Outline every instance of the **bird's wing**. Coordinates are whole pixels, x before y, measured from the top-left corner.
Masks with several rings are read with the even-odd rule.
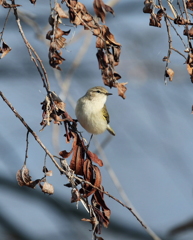
[[[108,124],[110,121],[109,115],[107,110],[106,105],[104,105],[103,110],[103,115],[107,122]]]

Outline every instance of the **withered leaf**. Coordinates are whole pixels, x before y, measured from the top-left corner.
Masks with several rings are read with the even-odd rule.
[[[93,176],[93,166],[91,162],[91,160],[87,159],[84,161],[83,168],[84,179],[89,182],[93,184],[94,181]],[[85,182],[84,187],[89,187],[90,185],[86,183]]]
[[[152,6],[153,8],[152,4],[152,0],[145,0],[144,3],[145,7],[144,5],[143,12],[146,13],[152,13]]]
[[[151,12],[149,25],[152,26],[161,28],[160,18],[159,17],[158,18],[156,14],[152,13]]]
[[[2,44],[2,48],[0,48],[0,53],[2,53],[1,57],[0,55],[0,59],[1,59],[7,55],[12,49],[3,41]]]
[[[72,189],[71,203],[80,201],[80,194],[78,190],[76,189]]]
[[[106,41],[107,44],[115,44],[113,45],[118,46],[119,46],[120,48],[121,44],[115,41],[114,35],[110,32],[109,28],[105,25],[103,25],[102,28],[102,35]]]
[[[90,219],[82,218],[81,221],[90,222],[92,221]]]
[[[113,45],[112,49],[113,51],[114,61],[118,63],[119,62],[119,58],[121,53],[121,47],[114,47]],[[115,65],[115,64],[114,63],[114,65]]]
[[[107,67],[108,67],[108,57],[107,56],[102,49],[99,49],[96,55],[98,60],[99,68],[99,69],[103,69]]]
[[[5,8],[13,8],[21,6],[22,5],[14,4],[10,4],[5,1],[7,0],[1,0],[0,2],[0,6],[1,5]]]
[[[18,171],[16,175],[16,179],[17,179],[19,185],[22,186],[23,186],[31,182],[31,176],[29,174],[29,169],[25,166],[27,165],[23,165],[23,167],[19,170]]]
[[[54,193],[54,189],[53,185],[47,182],[44,182],[42,186],[39,182],[39,185],[42,191],[43,192],[50,195]]]
[[[98,19],[99,17],[104,24],[105,22],[106,12],[111,12],[109,13],[114,14],[114,10],[109,6],[105,4],[104,3],[102,0],[94,0],[93,5],[94,10],[96,15],[97,15]]]
[[[41,104],[42,104],[42,111],[43,109],[42,118],[43,118],[41,123],[39,124],[43,126],[43,128],[39,131],[41,131],[48,125],[50,125],[50,123],[53,119],[55,124],[60,124],[65,119],[62,119],[58,116],[62,116],[64,114],[65,108],[65,103],[59,98],[55,92],[51,92],[51,90],[47,95],[45,99]]]
[[[59,155],[63,157],[63,158],[67,158],[72,154],[73,148],[72,148],[70,152],[68,152],[65,150],[59,152]]]
[[[70,168],[78,175],[83,175],[83,171],[84,155],[84,150],[81,144],[82,144],[80,139],[77,134],[74,134],[73,147],[72,149],[73,153],[72,158],[70,164]]]
[[[98,36],[96,40],[96,48],[105,48],[107,43],[108,47],[110,45],[121,46],[121,44],[117,42],[116,41],[113,34],[111,33],[109,29],[106,25],[102,25],[100,34],[98,35],[96,36]]]
[[[168,68],[165,73],[165,76],[168,77],[169,77],[169,81],[172,81],[174,76],[174,71],[170,68]]]
[[[190,76],[191,81],[193,84],[193,65],[191,64],[186,63],[188,64],[185,66],[187,66],[187,70]]]
[[[185,28],[183,32],[183,35],[193,37],[193,27],[191,27],[188,31],[188,28]]]
[[[88,13],[85,5],[80,2],[78,2],[77,1],[75,10],[78,12],[82,11],[80,12],[84,13]]]
[[[180,25],[185,25],[189,23],[189,21],[188,20],[183,18],[183,17],[178,16],[176,17],[178,18],[174,19],[174,23]]]
[[[59,3],[56,3],[55,6],[54,10],[57,12],[60,18],[69,18],[69,17],[61,7]]]
[[[95,178],[94,186],[98,188],[100,187],[102,182],[102,178],[101,173],[99,169],[96,165],[93,165],[93,167]]]
[[[31,3],[35,5],[36,1],[37,0],[30,0]]]
[[[42,181],[41,179],[38,179],[34,181],[31,180],[31,176],[29,174],[29,169],[25,166],[27,165],[23,165],[23,167],[19,170],[17,171],[16,176],[17,181],[20,186],[26,186],[31,188],[35,188],[35,187],[38,183]]]
[[[45,165],[44,167],[43,165],[43,171],[42,169],[43,173],[45,173],[46,176],[52,176],[53,175],[53,171],[52,170],[48,170]]]
[[[162,61],[169,62],[170,62],[167,56],[164,56],[162,60]]]
[[[193,10],[193,1],[192,0],[188,0],[187,2],[186,0],[186,7],[191,10]]]
[[[100,36],[98,35],[102,32],[101,31],[99,27],[94,29],[93,30],[93,35],[96,36]]]
[[[90,151],[87,151],[86,153],[89,159],[96,163],[101,167],[103,166],[103,164],[102,160],[98,158],[98,156],[94,153]]]
[[[125,83],[115,83],[115,86],[118,90],[118,95],[122,97],[124,100],[126,98],[125,93],[127,91],[127,87],[124,85],[129,84],[127,82]]]
[[[109,223],[109,221],[111,213],[110,209],[108,208],[104,200],[104,195],[101,191],[97,190],[93,195],[91,200],[92,204],[92,205],[96,206],[97,214],[101,215],[102,217],[102,219],[100,219],[105,227],[108,227]],[[105,191],[104,190],[103,187],[101,185],[101,190]],[[101,206],[102,210],[102,214],[99,209],[100,209]]]
[[[85,13],[87,14],[82,15],[82,20],[86,21],[86,22],[90,22],[94,19],[93,18],[89,13]],[[91,27],[90,24],[89,26]],[[87,23],[87,24],[88,24],[89,23]],[[93,23],[92,22],[92,24],[93,24]],[[94,25],[95,25],[95,24],[94,23]]]
[[[50,47],[55,49],[56,50],[60,50],[60,49],[65,47],[67,43],[66,42],[66,38],[62,37],[58,37],[60,38],[54,39],[55,40],[51,42]]]
[[[104,193],[100,192],[102,191],[97,190],[93,196],[95,200],[97,203],[98,204],[103,208],[103,211],[105,215],[108,219],[110,219],[111,213],[110,209],[108,208],[104,200]],[[104,189],[101,185],[101,190],[105,191],[104,190]]]
[[[71,23],[72,23],[77,26],[83,23],[82,16],[82,15],[81,11],[80,11],[75,14],[74,15],[74,11],[73,10],[74,17],[72,21],[71,19]]]
[[[46,172],[46,176],[52,176],[53,174],[53,172],[54,171],[50,170]]]
[[[84,183],[82,189],[80,189],[80,193],[84,193],[83,194],[84,197],[88,197],[93,194],[98,189],[95,189],[98,188],[100,188],[102,180],[101,173],[98,167],[94,165],[92,165],[91,161],[88,159],[86,159],[84,163],[83,170],[84,175],[84,179],[88,182],[89,182],[93,185],[94,185],[96,188],[90,186],[90,184],[86,183]]]

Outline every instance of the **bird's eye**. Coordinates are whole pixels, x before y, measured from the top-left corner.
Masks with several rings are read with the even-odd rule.
[[[101,93],[98,89],[97,92],[97,93]]]

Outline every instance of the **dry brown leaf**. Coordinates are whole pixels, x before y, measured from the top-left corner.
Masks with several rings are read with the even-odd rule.
[[[7,55],[12,49],[3,41],[2,44],[2,48],[0,48],[0,53],[2,53],[1,57],[0,55],[0,59],[1,59]]]
[[[169,62],[170,62],[167,56],[164,56],[162,60],[162,61]]]
[[[15,8],[20,6],[22,5],[14,4],[10,4],[5,1],[7,0],[1,0],[0,2],[0,6],[1,5],[5,8]]]
[[[20,186],[24,186],[30,183],[31,181],[31,176],[29,174],[29,169],[25,166],[27,165],[23,165],[23,167],[19,170],[18,171],[16,175],[16,180],[17,178],[18,183]]]
[[[145,0],[144,3],[145,7],[144,5],[143,12],[146,13],[152,13],[152,7],[153,9],[152,0]]]
[[[168,68],[165,73],[165,76],[168,77],[169,77],[169,81],[172,81],[174,76],[174,71],[170,68]]]
[[[100,220],[105,227],[108,227],[110,221],[109,220],[111,215],[111,211],[110,210],[107,206],[104,200],[104,193],[102,193],[102,192],[97,190],[92,197],[91,200],[92,205],[95,206],[96,211],[97,215],[101,216]],[[100,187],[102,191],[104,191],[104,189],[102,186]],[[100,211],[100,206],[102,209],[102,211]]]
[[[84,179],[89,182],[93,184],[94,181],[93,176],[93,166],[90,160],[88,159],[87,159],[84,161],[83,168]],[[84,184],[84,188],[88,188],[88,187],[92,188],[89,184],[85,183]]]
[[[30,0],[31,3],[35,5],[36,1],[37,0]]]
[[[96,55],[98,60],[99,68],[99,69],[103,69],[107,67],[108,67],[108,57],[107,56],[102,49],[99,49]]]
[[[55,6],[54,10],[57,12],[60,18],[69,18],[69,17],[61,7],[59,3],[56,3]]]
[[[73,149],[73,147],[70,152],[68,152],[65,150],[59,152],[59,155],[64,158],[68,158],[72,153]]]
[[[186,7],[191,10],[193,11],[193,1],[192,0],[188,0],[187,2],[186,0]]]
[[[101,167],[103,166],[103,164],[102,160],[98,158],[98,156],[94,153],[90,151],[87,151],[86,153],[89,159],[96,163]]]
[[[95,178],[95,181],[93,185],[98,188],[100,187],[102,182],[102,178],[101,173],[99,169],[96,165],[93,165],[94,174]]]
[[[90,22],[94,19],[93,18],[89,13],[85,13],[87,14],[82,15],[82,20],[86,21],[86,22]],[[95,25],[92,21],[92,24],[94,24],[94,27]],[[89,23],[87,23],[87,24],[88,24]],[[90,26],[91,28],[91,25]]]
[[[105,25],[103,25],[102,28],[102,35],[106,41],[106,44],[110,44],[108,45],[112,44],[116,46],[119,46],[120,48],[121,44],[115,41],[114,35],[110,32],[109,28]]]
[[[19,170],[17,171],[16,176],[17,181],[20,186],[26,186],[31,188],[35,188],[35,187],[38,183],[42,181],[42,179],[38,179],[34,181],[31,180],[31,176],[29,174],[29,169],[25,166],[27,165],[23,165],[23,167]]]
[[[76,189],[74,189],[72,190],[71,203],[80,201],[80,194],[78,190]]]
[[[86,159],[84,163],[83,169],[84,175],[84,179],[88,182],[89,182],[96,187],[96,188],[95,188],[91,186],[87,183],[84,183],[82,189],[80,189],[80,193],[82,193],[85,198],[90,196],[91,195],[95,193],[96,189],[97,187],[98,189],[101,185],[102,179],[100,171],[98,167],[94,165],[92,165],[91,161],[88,159]]]
[[[186,63],[188,64],[185,66],[187,66],[187,70],[190,76],[191,81],[193,84],[193,65],[191,64]]]
[[[43,171],[42,169],[43,173],[45,173],[46,176],[52,176],[53,175],[53,171],[52,170],[48,170],[45,165],[44,167],[43,165]]]
[[[76,165],[75,172],[77,175],[83,175],[83,169],[84,159],[83,157],[84,153],[84,148],[83,150],[82,146],[78,146],[76,153],[76,159],[75,157],[76,161]]]
[[[39,182],[39,185],[42,191],[43,192],[50,195],[54,193],[54,189],[53,185],[47,182],[44,182],[42,186]]]
[[[150,18],[150,20],[149,25],[152,26],[161,28],[161,24],[159,20],[159,18],[157,18],[157,15],[153,13],[151,13]]]
[[[105,4],[104,3],[102,0],[94,0],[93,5],[95,13],[96,14],[98,18],[100,18],[103,23],[105,23],[106,12],[111,12],[109,13],[114,14],[114,10],[109,6]]]
[[[50,170],[46,172],[46,176],[53,176],[53,172],[54,171]]]
[[[120,56],[121,52],[121,47],[114,47],[113,45],[112,49],[114,58],[114,61],[118,63],[119,61]]]
[[[127,91],[127,87],[124,85],[129,84],[127,82],[125,83],[115,83],[114,85],[118,90],[118,95],[122,97],[124,100],[126,98],[125,93]]]
[[[188,20],[183,18],[179,16],[178,15],[176,19],[174,19],[174,23],[180,25],[185,25],[189,23],[189,21]]]
[[[188,36],[193,37],[193,27],[191,27],[188,31],[188,28],[185,28],[183,34],[183,35],[187,36],[190,35]]]
[[[70,162],[70,167],[75,173],[75,174],[79,175],[83,175],[83,171],[84,157],[84,150],[82,146],[82,143],[78,135],[76,134],[74,134],[73,146],[72,149],[73,153],[72,158]]]
[[[51,90],[47,95],[45,99],[41,104],[42,104],[42,111],[43,109],[42,118],[42,122],[39,124],[43,126],[43,128],[39,131],[41,131],[48,125],[50,125],[50,123],[53,119],[55,124],[60,124],[65,120],[59,117],[65,113],[65,103],[59,98],[55,92],[51,92]]]

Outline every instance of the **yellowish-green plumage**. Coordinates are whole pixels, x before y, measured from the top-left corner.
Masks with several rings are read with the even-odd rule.
[[[115,134],[114,130],[110,127],[109,122],[109,115],[105,104],[108,95],[113,95],[107,91],[104,87],[98,87],[94,87],[88,90],[85,95],[78,100],[77,103],[75,111],[76,115],[77,118],[82,127],[90,133],[95,134],[100,134],[107,130],[113,135],[115,135]]]

